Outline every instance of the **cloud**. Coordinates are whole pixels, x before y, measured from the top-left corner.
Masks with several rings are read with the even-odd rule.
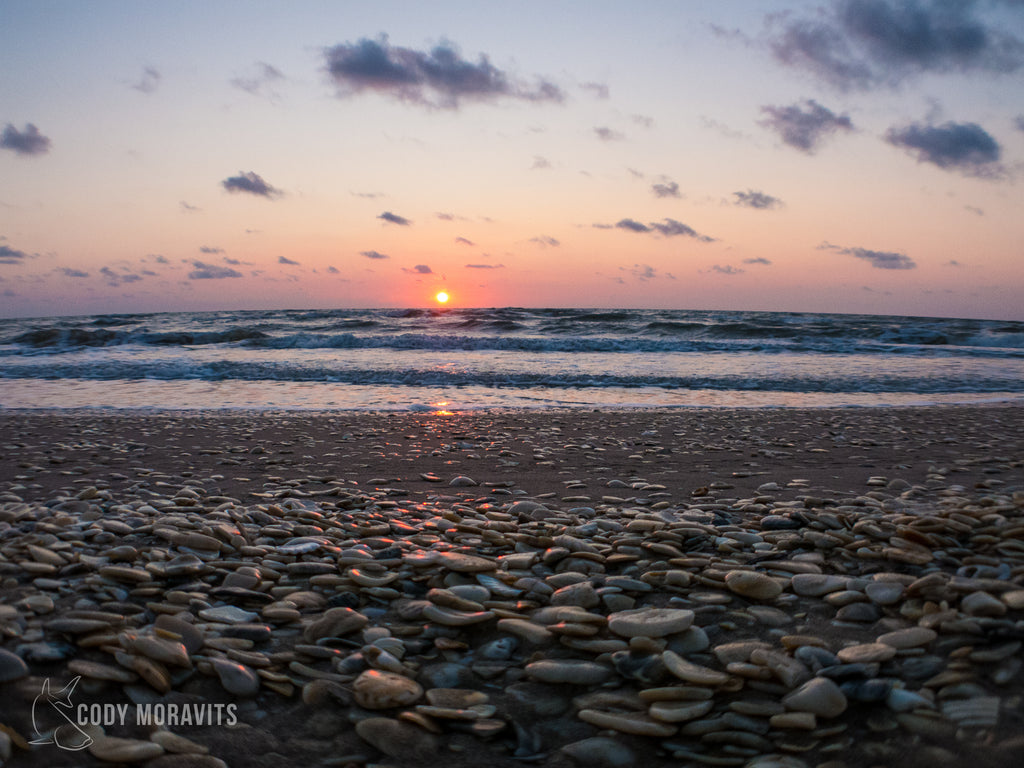
[[[164,264],[168,264],[169,260],[165,256],[157,254],[158,255],[153,256],[154,260],[158,263]]]
[[[484,269],[482,270],[500,269],[504,268],[504,264],[489,265],[491,264],[466,264],[464,268],[471,269]]]
[[[550,161],[545,158],[541,156],[534,156],[533,162],[531,166],[531,170],[544,169],[548,169],[552,167]]]
[[[221,248],[217,247],[201,246],[199,249],[201,253],[208,254],[223,254],[225,251]]]
[[[635,220],[629,218],[625,218],[617,222],[614,226],[617,228],[639,233],[652,231],[649,227]]]
[[[747,207],[762,210],[777,208],[782,206],[782,201],[777,198],[762,192],[748,189],[746,192],[740,191],[732,193],[736,198],[735,205]]]
[[[283,195],[282,191],[270,185],[254,172],[239,172],[238,176],[230,177],[220,182],[227,191],[234,193],[242,192],[264,197],[270,199]]]
[[[433,274],[432,269],[427,265],[421,264],[417,265],[411,269],[403,268],[403,271],[410,274]]]
[[[90,273],[68,267],[64,267],[59,269],[60,273],[68,277],[75,278],[87,278]]]
[[[902,253],[894,252],[877,251],[858,247],[842,247],[826,242],[818,246],[818,250],[831,250],[843,255],[849,255],[867,261],[875,268],[893,270],[904,270],[913,269],[917,267],[913,259]]]
[[[183,212],[189,213],[198,212],[202,210],[202,209],[196,206],[191,205],[184,201],[180,201],[180,206]]]
[[[684,236],[692,237],[702,242],[714,242],[715,239],[698,233],[690,227],[676,220],[670,218],[666,218],[660,223],[651,222],[650,226],[665,237]]]
[[[104,278],[108,285],[113,286],[117,286],[122,284],[138,282],[143,279],[140,275],[128,272],[119,273],[108,267],[103,267],[98,271]]]
[[[776,16],[784,23],[770,36],[769,44],[775,57],[784,64],[808,71],[824,81],[842,90],[868,89],[880,86],[895,87],[908,78],[924,73],[981,72],[1006,74],[1014,72],[1024,65],[1024,42],[1003,30],[989,25],[977,16],[977,3],[972,0],[841,0],[812,17]]]
[[[1024,131],[1024,114],[1015,117],[1014,122],[1015,127],[1020,131]]]
[[[719,265],[714,265],[710,269],[717,273],[727,275],[736,275],[744,273],[746,270],[728,265],[723,266]]]
[[[668,197],[677,198],[681,197],[678,183],[670,180],[665,183],[656,183],[652,185],[651,189],[654,195],[659,198],[664,198]]]
[[[393,213],[389,211],[386,211],[376,217],[387,222],[402,226],[409,226],[412,222],[404,217]]]
[[[229,82],[232,86],[255,96],[267,95],[271,96],[275,94],[269,91],[269,86],[275,82],[284,79],[284,75],[277,69],[271,65],[264,62],[257,62],[257,73],[251,77],[240,77],[234,78]]]
[[[630,116],[633,122],[646,128],[652,128],[654,124],[654,120],[652,117],[640,114],[634,114]]]
[[[296,266],[301,264],[296,261],[290,259],[282,255],[278,259],[278,264]]]
[[[758,257],[752,258],[745,259],[743,263],[747,264],[756,265],[771,265],[772,261],[766,258],[762,257]]]
[[[24,130],[20,131],[8,122],[0,136],[0,148],[9,149],[20,155],[28,156],[45,154],[50,150],[51,140],[40,133],[37,127],[31,123],[27,123]]]
[[[143,73],[139,81],[131,86],[133,89],[145,94],[150,94],[156,91],[159,85],[161,78],[160,72],[153,67],[149,66],[144,68]]]
[[[538,236],[529,239],[529,242],[537,244],[543,247],[557,247],[561,244],[559,240],[549,236]]]
[[[626,218],[619,221],[614,225],[600,224],[593,224],[593,228],[606,229],[616,228],[637,233],[658,233],[665,237],[685,236],[692,237],[702,242],[714,242],[715,239],[698,233],[692,228],[685,224],[674,219],[666,218],[661,222],[652,222],[645,224],[630,218]]]
[[[603,141],[616,141],[624,139],[625,135],[606,126],[600,126],[593,129],[598,138]]]
[[[189,280],[208,279],[240,278],[244,276],[232,268],[209,264],[196,260],[191,262],[195,270],[189,272],[188,276]]]
[[[226,263],[233,266],[242,265],[242,262],[238,259],[228,257],[224,256],[223,261]]]
[[[475,243],[464,237],[459,236],[454,239],[454,243],[463,244],[469,246],[474,246]]]
[[[801,104],[795,104],[783,107],[763,106],[760,111],[767,116],[759,124],[777,132],[784,143],[809,154],[813,154],[824,140],[835,133],[853,131],[853,123],[847,115],[838,115],[813,100],[807,100]]]
[[[957,171],[969,176],[990,178],[1003,175],[1005,171],[1000,164],[1001,148],[994,138],[978,125],[974,123],[958,123],[948,122],[939,126],[914,124],[901,128],[891,128],[885,136],[888,143],[906,150],[920,162],[927,162],[946,170]]]
[[[387,255],[373,250],[369,250],[367,251],[361,251],[359,254],[369,259],[376,260],[381,260],[391,258]]]
[[[957,260],[950,260],[946,262],[945,261],[944,266],[948,266],[952,267],[961,268],[965,266],[963,263]]]
[[[657,269],[647,264],[634,264],[628,271],[633,278],[640,281],[645,281],[663,277],[674,280],[676,278],[670,273],[659,273]],[[627,271],[627,267],[619,267],[619,271]],[[617,278],[617,282],[623,283],[624,282],[621,278]]]
[[[607,84],[595,82],[588,82],[580,84],[579,88],[588,92],[595,98],[603,100],[608,99],[610,95],[610,90]]]
[[[21,264],[30,256],[22,251],[14,249],[6,245],[0,245],[0,264]]]
[[[329,265],[327,268],[327,272],[331,274],[340,274],[340,270],[339,270],[335,267],[333,265]]]
[[[338,97],[346,97],[369,90],[387,94],[401,101],[433,108],[457,109],[462,101],[487,101],[506,98],[537,102],[561,102],[564,96],[561,90],[549,80],[539,78],[530,86],[492,65],[483,53],[476,62],[467,61],[450,43],[443,43],[426,52],[391,45],[385,35],[375,40],[364,38],[354,43],[342,43],[324,50],[326,69],[336,86]]]

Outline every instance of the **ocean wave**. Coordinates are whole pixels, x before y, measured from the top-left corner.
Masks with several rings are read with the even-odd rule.
[[[828,370],[818,375],[777,373],[770,377],[752,377],[748,374],[664,375],[634,375],[623,373],[577,373],[563,370],[525,371],[478,370],[460,368],[427,368],[413,367],[393,369],[336,368],[319,360],[307,363],[221,360],[202,362],[185,360],[141,361],[107,361],[25,364],[0,369],[0,379],[98,380],[219,381],[270,381],[323,382],[383,386],[526,388],[540,387],[574,389],[618,387],[633,388],[799,392],[896,392],[949,393],[1024,392],[1024,380],[1010,373],[992,374],[983,379],[966,372],[962,374],[894,374],[878,371],[869,375]]]

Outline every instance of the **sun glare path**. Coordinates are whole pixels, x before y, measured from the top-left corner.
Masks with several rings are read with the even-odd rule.
[[[442,291],[436,294],[435,298],[438,303],[443,304],[447,303],[449,300],[449,293]]]

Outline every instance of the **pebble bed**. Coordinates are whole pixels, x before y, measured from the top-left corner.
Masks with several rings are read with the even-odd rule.
[[[949,463],[893,464],[887,474],[871,473],[871,446],[862,444],[858,487],[833,488],[783,472],[796,459],[760,445],[771,471],[754,461],[704,475],[704,485],[672,483],[662,471],[704,453],[672,454],[671,430],[693,416],[625,417],[591,441],[516,452],[475,423],[459,423],[460,440],[408,439],[404,447],[434,458],[402,476],[371,476],[380,428],[363,435],[358,483],[320,453],[301,456],[305,474],[265,475],[245,493],[227,494],[225,476],[182,458],[173,468],[146,466],[100,417],[48,446],[7,438],[3,457],[21,468],[0,489],[0,765],[138,764],[153,768],[239,766],[495,766],[528,764],[606,768],[709,765],[790,768],[877,766],[1017,766],[1024,751],[1024,472],[1017,409],[980,410],[1004,432],[1000,446],[946,427],[926,448]],[[30,716],[45,679],[54,692],[78,677],[73,702],[178,706],[233,705],[237,722],[218,725],[78,727],[46,732]],[[63,452],[111,456],[123,449],[124,459],[96,474],[65,465],[44,484],[42,462]],[[210,445],[207,456],[224,472],[238,466],[241,452]],[[272,437],[247,442],[244,459],[275,455]],[[436,423],[423,415],[386,422],[397,434]],[[605,453],[625,440],[627,452],[614,462]],[[891,430],[896,412],[855,418],[887,420]],[[54,739],[79,751],[28,741]],[[187,430],[189,416],[167,417]],[[804,414],[805,425],[828,418]]]

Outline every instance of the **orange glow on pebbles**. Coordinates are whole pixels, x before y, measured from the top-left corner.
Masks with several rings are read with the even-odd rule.
[[[445,407],[449,405],[449,401],[443,401],[430,404],[436,409],[432,413],[433,415],[446,416],[454,415],[454,411],[446,410]]]

